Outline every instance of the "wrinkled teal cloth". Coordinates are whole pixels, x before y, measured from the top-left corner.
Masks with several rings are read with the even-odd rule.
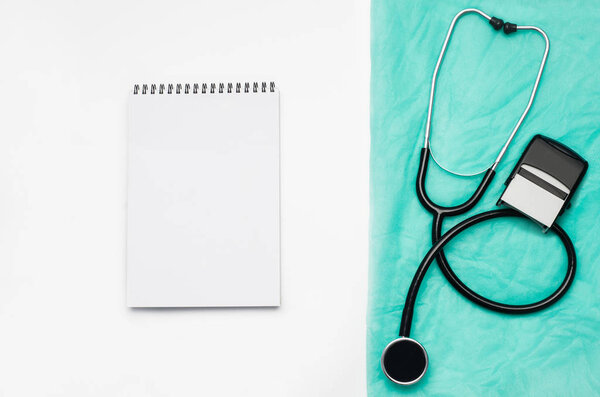
[[[488,2],[372,0],[371,179],[370,261],[367,348],[368,391],[370,396],[406,395],[419,396],[600,396],[600,6],[597,1],[520,1]],[[445,230],[470,215],[495,208],[509,173],[532,136],[539,132],[566,144],[589,161],[589,169],[569,209],[558,221],[574,242],[577,255],[577,271],[573,285],[561,301],[542,312],[517,316],[490,312],[466,300],[451,287],[435,263],[430,268],[418,294],[411,336],[422,343],[429,353],[429,370],[418,384],[403,388],[388,381],[380,369],[380,355],[385,346],[397,336],[406,293],[416,268],[430,246],[431,216],[420,206],[415,191],[418,160],[423,141],[431,77],[445,35],[454,14],[467,7],[479,8],[488,14],[522,25],[537,25],[546,31],[550,39],[549,57],[533,107],[499,167],[495,178],[480,203],[466,215],[444,221]],[[433,115],[432,142],[433,152],[443,165],[462,173],[489,167],[527,103],[544,47],[543,39],[535,32],[518,32],[508,37],[492,29],[482,17],[472,14],[459,20],[440,73]],[[504,219],[481,224],[458,236],[445,251],[454,270],[471,288],[489,298],[512,304],[532,302],[548,295],[562,282],[566,268],[566,255],[559,239],[528,220]],[[460,178],[447,174],[430,161],[427,185],[430,196],[439,204],[449,205],[466,200],[482,177]]]

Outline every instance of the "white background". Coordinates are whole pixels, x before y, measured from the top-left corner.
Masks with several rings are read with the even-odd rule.
[[[367,291],[369,97],[369,2],[364,0],[95,1],[4,1],[0,6],[0,396],[365,396],[365,318]],[[131,310],[125,307],[125,238],[127,97],[133,83],[227,81],[275,80],[281,91],[282,170],[282,306],[278,309]]]

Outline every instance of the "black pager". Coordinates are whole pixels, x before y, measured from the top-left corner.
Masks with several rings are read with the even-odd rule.
[[[552,226],[558,216],[569,206],[569,202],[588,168],[588,163],[582,157],[566,146],[550,138],[537,134],[530,142],[505,183],[506,187],[498,202],[498,205],[504,204],[521,212],[542,225],[546,229]]]

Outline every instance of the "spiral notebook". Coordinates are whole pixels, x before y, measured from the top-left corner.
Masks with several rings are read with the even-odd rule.
[[[134,307],[280,306],[279,170],[279,93],[273,83],[231,83],[221,84],[134,85],[129,104],[127,236],[127,305]]]

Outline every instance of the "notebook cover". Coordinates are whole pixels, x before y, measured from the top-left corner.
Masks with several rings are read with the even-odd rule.
[[[134,307],[278,306],[280,302],[279,134],[279,92],[273,85],[265,89],[238,90],[237,90],[192,90],[188,87],[171,91],[136,87],[130,98],[128,150],[127,255],[127,305]]]

